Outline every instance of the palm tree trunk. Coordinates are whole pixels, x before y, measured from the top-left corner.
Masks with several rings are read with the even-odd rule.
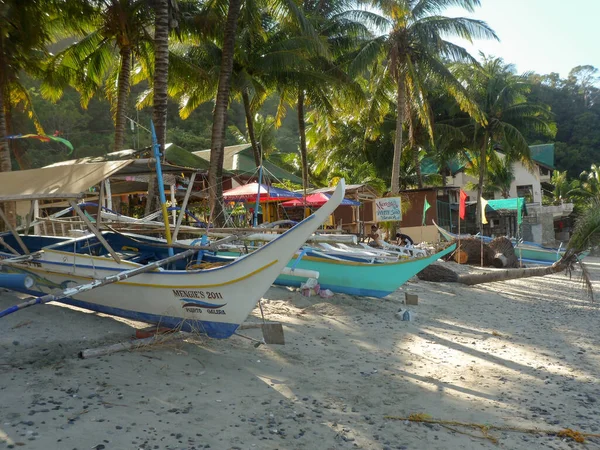
[[[168,91],[167,93],[169,55],[168,51],[169,35],[169,0],[155,0],[154,6],[155,10],[155,25],[154,46],[155,58],[153,100],[153,120],[157,137],[157,141],[164,159],[166,141],[167,117]],[[146,217],[153,211],[154,204],[158,204],[158,184],[155,176],[152,176],[148,185],[148,195],[145,212]]]
[[[307,156],[306,133],[306,129],[304,109],[305,96],[304,92],[301,88],[298,95],[298,104],[297,108],[298,120],[300,139],[300,149],[302,169],[302,174],[304,195],[306,196],[308,185],[308,165]]]
[[[10,172],[12,168],[9,144],[6,138],[7,134],[7,125],[6,121],[4,97],[6,90],[6,80],[4,71],[5,65],[3,58],[3,36],[0,34],[0,172]],[[6,202],[1,205],[11,225],[16,226],[16,202]],[[3,228],[4,224],[0,224],[0,228]]]
[[[121,60],[121,66],[119,71],[117,105],[115,121],[115,130],[114,151],[122,150],[124,142],[126,122],[126,111],[130,85],[131,63],[131,47],[124,47],[120,50]]]
[[[213,122],[211,142],[211,151],[209,167],[209,200],[214,224],[221,227],[224,223],[222,204],[222,195],[223,191],[222,178],[224,155],[224,146],[231,81],[232,74],[237,21],[240,12],[241,0],[229,0],[229,7],[224,32],[224,38],[222,52],[222,59],[217,94],[213,116]]]
[[[245,88],[242,93],[242,96],[246,119],[248,134],[253,150],[254,157],[256,166],[260,166],[261,162],[261,148],[256,140],[254,126],[254,122],[250,106],[250,101],[248,92]]]
[[[157,136],[157,140],[163,154],[166,142],[167,126],[167,110],[168,96],[167,92],[168,82],[169,52],[168,48],[169,40],[169,0],[155,0],[155,33],[154,40],[155,64],[153,98],[153,119]]]
[[[396,133],[394,147],[394,151],[391,180],[391,194],[394,195],[399,193],[400,161],[401,162],[403,139],[403,129],[406,99],[405,94],[405,82],[402,74],[398,74],[397,93],[397,110]]]
[[[500,270],[492,272],[483,273],[461,274],[458,277],[457,281],[462,284],[471,285],[503,281],[530,277],[543,276],[560,272],[564,270],[566,266],[560,263],[560,261],[548,267],[539,267],[516,269],[512,269]]]

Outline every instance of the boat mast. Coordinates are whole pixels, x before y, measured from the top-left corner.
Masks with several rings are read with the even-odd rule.
[[[155,160],[156,166],[157,182],[159,190],[159,195],[161,206],[163,219],[165,227],[165,233],[167,244],[170,246],[168,250],[169,256],[174,256],[174,251],[172,245],[172,240],[170,227],[163,182],[160,147],[157,141],[157,138],[153,121],[150,122],[151,127],[153,152]]]

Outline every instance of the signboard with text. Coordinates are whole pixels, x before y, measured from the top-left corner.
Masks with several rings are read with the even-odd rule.
[[[375,220],[378,222],[395,221],[399,221],[402,219],[401,208],[401,197],[392,197],[390,198],[381,198],[375,199]]]

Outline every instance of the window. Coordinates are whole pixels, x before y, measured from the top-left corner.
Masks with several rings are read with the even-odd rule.
[[[523,197],[525,198],[527,203],[532,203],[533,201],[533,186],[531,185],[524,185],[520,186],[517,186],[517,197]]]

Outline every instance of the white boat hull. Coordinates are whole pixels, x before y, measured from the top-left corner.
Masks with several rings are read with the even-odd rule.
[[[296,251],[336,207],[343,197],[343,182],[332,197],[332,201],[285,233],[276,240],[265,245],[258,250],[224,266],[209,269],[177,270],[158,270],[137,275],[133,278],[98,288],[61,301],[95,311],[187,331],[199,331],[215,338],[228,338],[247,317]],[[51,247],[45,249],[37,259],[21,263],[2,266],[5,272],[28,273],[34,278],[34,286],[21,292],[39,295],[85,283],[137,267],[142,265],[123,260],[119,263],[109,258],[56,250]]]

